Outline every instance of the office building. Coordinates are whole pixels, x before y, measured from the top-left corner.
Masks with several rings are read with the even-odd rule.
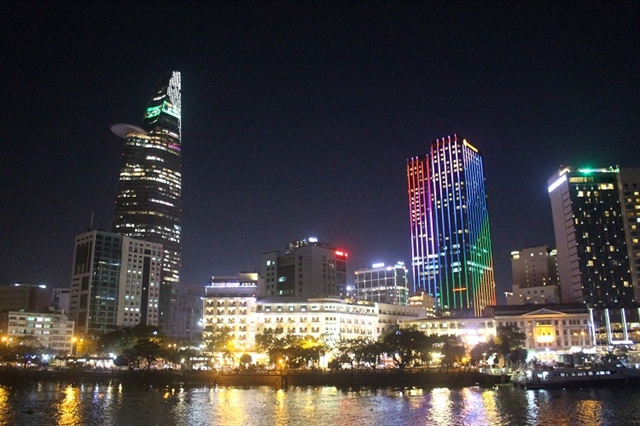
[[[116,135],[125,139],[122,167],[119,178],[119,187],[113,224],[113,231],[129,237],[162,245],[164,250],[162,262],[162,281],[160,295],[160,325],[165,327],[165,318],[170,310],[171,292],[172,285],[179,283],[182,247],[181,236],[181,74],[175,71],[159,79],[155,92],[147,107],[141,127],[125,124],[115,124],[111,129]]]
[[[559,171],[550,178],[548,190],[551,202],[558,257],[558,267],[563,303],[583,303],[596,308],[616,308],[636,306],[640,298],[638,283],[637,261],[640,257],[640,246],[638,242],[638,228],[640,224],[640,169],[621,170],[617,168],[599,169],[575,169],[567,167]]]
[[[346,297],[347,291],[347,263],[348,253],[330,244],[321,243],[312,237],[307,240],[300,240],[289,244],[284,254],[279,251],[274,251],[263,254],[261,264],[261,278],[258,288],[259,297],[273,296],[278,297],[301,297],[305,298],[318,297]]]
[[[355,271],[355,298],[359,301],[366,301],[384,303],[407,306],[409,293],[408,282],[408,272],[403,262],[399,262],[393,266],[386,266],[382,263],[378,264],[374,264],[371,268],[362,268]]]
[[[513,277],[512,292],[507,294],[507,305],[560,303],[560,297],[557,260],[557,250],[551,249],[547,246],[539,246],[511,252],[512,273]]]
[[[410,158],[407,162],[408,191],[410,212],[413,281],[413,293],[423,291],[434,297],[437,310],[466,313],[480,316],[484,307],[496,304],[492,251],[482,155],[477,148],[456,134],[432,141],[427,155]]]
[[[51,289],[44,284],[36,285],[20,283],[12,283],[14,284],[0,285],[0,312],[24,310],[34,312],[47,312],[51,301]]]
[[[203,304],[202,300],[205,295],[205,285],[181,284],[172,288],[172,295],[170,307],[170,316],[171,320],[169,324],[165,326],[164,330],[167,336],[174,340],[186,342],[190,344],[195,344],[202,341]]]
[[[70,291],[69,318],[76,322],[76,329],[81,333],[103,333],[112,331],[119,327],[130,327],[140,324],[157,326],[159,319],[159,300],[161,269],[163,252],[162,245],[138,240],[115,233],[92,230],[76,236]]]
[[[70,288],[54,288],[52,293],[51,302],[51,309],[54,311],[59,312],[63,314],[68,314],[69,310],[70,300]]]

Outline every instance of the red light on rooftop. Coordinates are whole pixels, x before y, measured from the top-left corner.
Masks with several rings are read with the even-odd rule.
[[[341,251],[337,251],[335,253],[337,256],[341,256],[348,257],[348,254],[345,252]]]

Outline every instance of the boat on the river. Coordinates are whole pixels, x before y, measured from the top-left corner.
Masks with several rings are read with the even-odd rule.
[[[619,363],[593,365],[589,367],[558,367],[519,369],[513,372],[511,380],[514,385],[527,389],[548,389],[571,388],[606,387],[614,386],[619,387],[623,386],[636,387],[640,386],[640,370],[626,367]]]

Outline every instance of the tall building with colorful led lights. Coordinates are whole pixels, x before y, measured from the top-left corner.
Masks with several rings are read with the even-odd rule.
[[[160,313],[159,324],[164,327],[168,321],[172,285],[179,283],[182,250],[181,237],[181,73],[174,71],[158,79],[154,94],[147,107],[141,127],[125,124],[117,124],[111,127],[113,133],[125,139],[122,167],[119,178],[119,190],[116,202],[113,231],[136,239],[163,244],[162,266],[162,281],[160,295]]]
[[[551,202],[557,251],[562,303],[584,303],[593,308],[621,308],[635,306],[640,302],[640,291],[638,275],[640,264],[640,169],[607,168],[603,169],[575,169],[567,167],[554,174],[549,180],[548,190]]]
[[[485,187],[485,180],[482,156],[477,148],[456,134],[432,141],[427,155],[410,158],[407,163],[408,190],[410,213],[413,283],[413,293],[423,291],[435,298],[436,309],[480,316],[484,308],[496,304],[492,251]]]

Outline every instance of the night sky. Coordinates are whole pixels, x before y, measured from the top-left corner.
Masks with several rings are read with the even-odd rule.
[[[458,132],[483,152],[499,302],[511,287],[510,251],[537,245],[555,245],[546,181],[561,166],[640,166],[640,2],[249,2],[178,2],[18,3],[0,2],[1,84],[0,283],[24,282],[63,287],[69,286],[74,238],[89,226],[93,211],[95,228],[111,229],[123,141],[110,132],[110,125],[121,122],[139,125],[158,76],[167,69],[182,71],[183,181],[183,283],[204,285],[212,275],[229,275],[258,268],[262,252],[284,249],[288,242],[313,235],[350,253],[350,270],[380,262],[410,261],[410,236],[405,159],[426,153],[430,140]]]

